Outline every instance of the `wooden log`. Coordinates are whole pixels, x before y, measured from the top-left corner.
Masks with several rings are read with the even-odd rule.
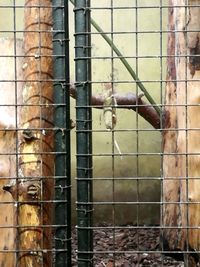
[[[16,137],[17,115],[19,115],[20,107],[16,108],[16,104],[21,104],[21,97],[22,79],[22,73],[21,69],[22,65],[22,59],[23,49],[22,40],[15,40],[11,38],[0,38],[0,54],[1,58],[0,79],[0,149],[1,153],[0,160],[0,215],[0,233],[1,239],[0,246],[0,250],[6,252],[0,252],[0,266],[14,267],[16,263],[16,251],[15,253],[16,245],[16,207],[11,195],[3,189],[7,184],[15,183],[16,175]],[[16,57],[16,62],[14,55],[15,48],[16,48],[16,52],[19,57]],[[19,81],[15,84],[16,76]]]
[[[28,105],[22,108],[21,123],[23,130],[21,138],[20,151],[22,153],[19,164],[22,179],[18,185],[19,189],[19,199],[22,203],[19,208],[19,225],[22,226],[20,232],[19,245],[21,250],[27,250],[27,252],[22,252],[18,262],[19,266],[31,266],[35,267],[44,266],[48,267],[52,265],[52,256],[51,252],[52,246],[52,235],[51,231],[52,219],[52,204],[47,202],[53,200],[53,192],[54,158],[52,153],[53,149],[53,111],[52,107],[53,101],[53,91],[52,74],[53,70],[52,61],[52,35],[51,31],[52,25],[52,5],[50,0],[26,0],[24,18],[25,23],[24,46],[25,56],[24,65],[24,75],[25,85],[23,89],[23,103]]]
[[[195,251],[200,249],[200,230],[198,229],[200,224],[200,204],[198,203],[200,200],[200,141],[200,109],[199,105],[200,93],[200,60],[199,53],[200,49],[199,42],[199,32],[195,32],[199,27],[200,7],[194,7],[194,5],[200,5],[200,1],[195,0],[186,1],[184,0],[170,1],[171,7],[169,10],[169,27],[170,31],[168,41],[168,80],[166,90],[165,125],[165,129],[163,137],[163,150],[164,154],[163,163],[163,173],[164,177],[163,188],[163,199],[166,203],[163,207],[163,221],[160,222],[166,227],[163,233],[164,243],[165,249],[176,250],[186,250]],[[199,261],[198,254],[191,253],[188,258],[189,266],[196,266]],[[192,7],[185,8],[187,4]]]
[[[51,31],[52,23],[52,8],[50,0],[26,0],[25,5],[24,19],[25,23],[24,30],[24,50],[25,56],[22,69],[23,69],[24,84],[22,92],[22,101],[23,105],[20,116],[20,125],[22,129],[19,134],[19,166],[17,183],[6,188],[12,194],[13,198],[20,202],[18,208],[18,223],[19,227],[18,234],[18,246],[19,252],[17,260],[17,266],[29,266],[36,267],[45,266],[47,267],[52,266],[52,231],[51,227],[52,223],[52,204],[54,183],[53,182],[54,168],[53,145],[53,111],[52,104],[53,94],[52,71],[52,35]]]

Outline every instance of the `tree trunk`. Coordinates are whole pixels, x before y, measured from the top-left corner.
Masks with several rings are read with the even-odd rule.
[[[2,189],[16,180],[16,175],[16,130],[15,132],[16,125],[15,120],[16,116],[20,112],[15,107],[16,103],[21,104],[21,94],[22,82],[18,82],[16,88],[15,85],[15,68],[14,48],[16,45],[16,51],[18,56],[22,55],[23,53],[22,41],[6,38],[0,38],[0,54],[7,57],[1,57],[1,65],[3,66],[0,70],[0,92],[0,129],[1,127],[0,136],[0,148],[1,152],[0,161],[0,215],[0,235],[1,237],[0,250],[5,252],[0,252],[0,260],[1,266],[14,267],[15,263],[16,235],[16,208],[14,204],[12,196],[6,191]],[[22,57],[18,57],[16,60],[16,74],[18,79],[22,81],[22,73],[21,69],[22,65]],[[10,80],[10,82],[4,82],[1,80]],[[16,100],[16,95],[18,96]]]
[[[52,22],[52,8],[50,0],[27,0],[25,3],[25,10],[24,19],[25,23],[24,44],[24,50],[25,56],[23,65],[24,85],[22,93],[23,97],[22,101],[23,105],[19,119],[20,126],[23,130],[19,131],[19,159],[18,178],[17,183],[10,185],[7,189],[12,195],[14,199],[20,202],[18,206],[18,219],[17,224],[19,225],[18,236],[18,246],[19,254],[17,260],[17,265],[21,267],[30,266],[37,267],[44,266],[48,267],[52,265],[52,257],[51,253],[52,245],[52,208],[53,190],[54,186],[53,181],[54,167],[53,146],[53,113],[52,104],[53,94],[52,71],[52,36],[51,32]]]
[[[200,55],[199,33],[194,31],[199,29],[200,7],[190,7],[186,8],[186,5],[200,5],[200,0],[196,1],[192,0],[188,1],[184,0],[170,0],[171,7],[169,9],[169,28],[170,32],[168,38],[168,62],[167,60],[168,73],[165,99],[166,103],[164,120],[163,145],[163,150],[164,154],[163,161],[163,174],[164,178],[163,185],[163,198],[164,204],[161,224],[166,228],[163,233],[164,245],[164,249],[177,250],[190,250],[194,251],[200,249],[200,230],[196,228],[200,226],[200,204],[196,203],[200,201],[200,196],[199,192],[200,188],[200,158],[199,154],[200,148],[200,144],[199,140],[200,136],[200,109],[199,105],[200,93],[199,86],[200,88],[200,57],[195,55]],[[191,253],[190,261],[188,266],[196,266],[197,255]]]

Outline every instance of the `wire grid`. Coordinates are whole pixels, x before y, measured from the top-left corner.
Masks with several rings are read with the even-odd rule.
[[[68,27],[68,3],[64,1],[28,1],[25,7],[25,1],[18,0],[6,1],[0,0],[0,7],[0,42],[1,46],[0,53],[1,63],[0,86],[1,100],[0,104],[1,114],[1,177],[0,202],[1,215],[0,228],[2,239],[0,250],[0,265],[9,267],[20,266],[66,266],[71,266],[70,194],[70,131],[69,108],[69,82]],[[24,22],[24,15],[26,11],[26,23],[31,23],[31,15],[35,14],[35,21],[25,29]],[[33,47],[24,54],[29,44],[21,39],[27,35]],[[24,77],[23,73],[30,67],[31,69],[29,75]],[[41,18],[43,12],[51,15]],[[38,67],[34,71],[32,68],[34,64]],[[27,173],[26,168],[30,168],[31,172]],[[24,190],[25,198],[20,194]],[[37,92],[32,94],[37,86]],[[37,185],[38,191],[33,191]],[[33,145],[37,149],[29,148]],[[47,64],[45,68],[43,62]],[[27,15],[30,10],[29,17]]]
[[[192,255],[198,263],[198,240],[192,249],[191,231],[199,226],[192,222],[192,217],[190,205],[192,188],[187,179],[195,180],[198,187],[198,174],[192,174],[188,162],[200,154],[197,148],[192,150],[189,144],[188,128],[192,129],[198,135],[198,126],[191,126],[189,115],[191,107],[197,107],[198,103],[192,102],[188,96],[188,81],[198,84],[198,76],[194,76],[188,69],[191,54],[198,57],[198,52],[178,51],[178,45],[168,40],[185,36],[186,44],[191,41],[190,32],[196,33],[198,29],[188,27],[191,5],[194,10],[199,8],[196,2],[189,1],[148,1],[142,0],[128,1],[119,1],[115,0],[99,1],[82,1],[83,20],[91,15],[91,57],[86,53],[81,56],[77,54],[75,58],[77,66],[76,71],[80,71],[78,62],[85,62],[85,69],[91,64],[92,68],[92,81],[87,78],[81,81],[81,86],[85,83],[91,84],[93,98],[85,105],[77,104],[76,109],[92,109],[92,115],[93,121],[92,128],[87,128],[87,132],[92,132],[92,144],[87,145],[93,149],[92,154],[87,151],[79,156],[91,157],[93,161],[93,176],[77,177],[78,189],[81,193],[81,182],[88,182],[87,201],[77,200],[77,208],[85,206],[85,216],[88,216],[86,207],[90,207],[89,212],[93,212],[92,220],[88,222],[87,226],[78,221],[77,229],[78,233],[78,266],[193,266],[189,258]],[[140,82],[136,82],[124,65],[121,59],[126,59],[144,86],[155,101],[155,106],[159,107],[161,111],[158,121],[159,127],[150,125],[147,121],[143,120],[139,109],[142,105],[152,107],[145,96],[142,97],[146,104],[141,104],[141,89]],[[110,126],[104,115],[107,111],[106,100],[110,94],[113,99],[119,100],[119,95],[134,94],[138,97],[135,104],[130,104],[127,99],[121,104],[116,105],[115,101],[111,102],[110,109],[117,120],[116,125]],[[182,111],[183,122],[169,126],[165,120],[167,112],[175,107],[178,113]],[[175,149],[166,147],[165,135],[170,133],[181,137]],[[180,173],[173,172],[177,165],[166,165],[176,156],[184,162],[182,166],[184,170]],[[173,92],[166,91],[170,96],[166,97],[164,89],[170,87],[170,82],[174,83],[176,88],[181,88],[174,99],[169,100]],[[177,76],[173,76],[170,67],[170,59],[176,65],[181,61],[184,74],[178,69]],[[181,17],[180,12],[182,12],[184,27],[175,25],[176,16]],[[90,35],[88,27],[82,32],[76,29],[75,36]],[[174,16],[174,28],[167,27],[170,18],[170,14]],[[174,210],[177,220],[172,216],[167,220],[167,212]],[[79,19],[77,13],[82,9],[78,4],[75,9],[75,20]],[[179,190],[180,195],[172,197],[173,187],[174,191]],[[194,206],[200,202],[198,197],[192,200]],[[88,242],[91,232],[93,236],[93,243]],[[109,45],[114,43],[120,53]],[[93,198],[88,193],[93,187]],[[193,238],[198,235],[198,230],[193,232]],[[185,98],[179,103],[183,91]],[[82,232],[89,234],[83,238]],[[178,242],[185,236],[183,243]],[[97,29],[96,22],[102,30]],[[78,128],[77,138],[81,132]],[[166,168],[173,169],[167,173]],[[90,49],[89,43],[85,49]],[[85,247],[80,241],[85,241]],[[80,87],[80,80],[76,81]],[[79,47],[76,42],[75,48]]]
[[[187,206],[186,213],[187,221],[186,225],[176,225],[170,226],[164,223],[165,197],[165,181],[177,180],[177,177],[168,176],[163,180],[163,171],[162,159],[167,156],[174,156],[172,152],[163,153],[160,132],[164,132],[162,118],[160,117],[161,128],[155,129],[139,116],[139,102],[134,105],[111,105],[113,116],[116,108],[117,125],[108,132],[105,120],[105,106],[93,104],[87,94],[87,104],[77,103],[76,110],[86,109],[93,114],[93,123],[85,130],[87,139],[87,151],[82,154],[77,150],[77,157],[88,158],[84,176],[77,175],[77,183],[80,196],[83,189],[80,182],[84,181],[84,192],[88,191],[83,202],[77,198],[78,234],[74,230],[73,251],[73,266],[77,265],[76,257],[78,254],[78,266],[183,266],[182,250],[187,255],[193,252],[188,241],[190,229],[197,229],[196,225],[190,226],[188,210],[189,204],[189,189],[188,178],[197,179],[188,172],[188,162],[191,156],[198,156],[198,151],[190,151],[186,142],[186,149],[177,154],[185,160],[185,174],[179,177],[178,181],[186,181],[186,198],[171,201],[169,206],[174,204],[180,208]],[[167,51],[167,35],[174,30],[167,29],[167,12],[169,5],[166,1],[157,0],[152,1],[138,0],[132,1],[102,0],[92,0],[90,5],[89,1],[81,1],[84,5],[82,19],[88,19],[88,10],[104,31],[118,47],[158,105],[165,108],[173,106],[175,104],[165,104],[164,93],[166,80],[166,62],[169,58]],[[125,94],[130,92],[140,96],[140,88],[128,73],[120,62],[119,58],[105,42],[100,34],[92,28],[91,34],[89,23],[82,34],[87,36],[87,47],[83,47],[88,54],[82,58],[88,68],[84,80],[75,79],[77,88],[81,85],[82,93],[92,85],[92,94],[106,99],[108,92]],[[14,130],[4,127],[2,133],[4,140],[9,140],[2,149],[2,182],[13,177],[19,180],[20,176],[18,171],[19,141],[20,132],[18,111],[21,106],[18,101],[20,83],[23,79],[17,79],[18,59],[25,56],[17,53],[16,41],[18,37],[22,37],[24,30],[19,21],[22,16],[18,12],[24,8],[23,1],[0,2],[0,12],[9,10],[13,24],[5,23],[0,32],[2,36],[14,36],[14,43],[12,52],[14,76],[8,80],[1,77],[1,84],[14,83],[13,102],[3,102],[3,96],[1,100],[2,117],[8,124],[10,117],[2,110],[12,107],[16,136],[13,140],[13,147],[8,134]],[[169,250],[165,245],[163,238],[166,229],[186,229],[186,244],[181,251],[177,250]],[[19,237],[14,245],[9,243],[0,250],[2,257],[9,254],[10,260],[13,256],[19,259],[21,251]],[[20,225],[7,222],[13,218],[8,217],[1,225],[3,239],[8,239],[6,229],[10,231],[17,230],[19,236]],[[6,199],[2,199],[1,204],[2,210],[9,210],[10,206],[16,207],[19,212],[20,203],[12,199],[9,193]],[[187,116],[185,118],[185,124],[176,129],[171,128],[168,132],[185,132],[185,140],[188,141]],[[185,76],[176,78],[177,84],[185,84],[185,91],[187,96],[188,77],[192,80],[185,68]],[[175,107],[184,109],[186,116],[190,107],[198,105],[185,103],[177,103]],[[185,21],[187,21],[188,7],[187,3],[180,2],[174,9],[185,8]],[[10,173],[4,173],[4,155],[11,164]],[[80,212],[85,212],[88,217],[87,226],[81,225]],[[70,221],[66,223],[51,225],[53,229],[60,228],[66,232],[66,227],[70,225]],[[65,187],[61,184],[57,184],[55,189],[61,193],[70,186]],[[179,55],[173,55],[173,58],[188,59],[187,53]],[[63,86],[63,81],[60,77],[55,80],[55,85]],[[84,131],[77,127],[77,142]],[[68,250],[64,247],[57,250],[58,254],[62,255]],[[58,237],[57,241],[62,245],[65,244],[66,238]],[[164,255],[179,256],[178,261]],[[59,263],[55,260],[54,265],[65,266],[63,262]],[[90,62],[92,62],[92,81],[90,75]],[[185,257],[186,266],[190,266],[188,257]],[[56,198],[58,204],[67,202]],[[74,242],[78,236],[78,250]],[[57,151],[57,156],[63,155],[63,151]],[[176,33],[183,32],[183,29],[175,29]],[[1,54],[2,59],[11,56]],[[48,201],[42,199],[41,206]],[[62,175],[55,176],[63,181]],[[191,129],[198,132],[198,126]],[[193,32],[186,27],[184,31]],[[85,145],[81,140],[79,147]],[[200,204],[197,198],[194,204]],[[40,225],[43,229],[49,225]],[[11,262],[5,266],[14,266]],[[131,107],[135,108],[136,112],[131,111]],[[81,60],[77,55],[76,62]],[[66,240],[70,240],[69,232]],[[89,46],[90,42],[91,35],[91,52]],[[44,260],[41,266],[46,266]],[[82,9],[75,9],[75,13]],[[63,133],[56,128],[56,132]],[[93,159],[93,167],[90,160]],[[91,142],[91,132],[93,141]]]

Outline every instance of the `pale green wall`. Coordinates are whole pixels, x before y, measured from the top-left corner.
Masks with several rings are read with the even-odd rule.
[[[0,12],[0,31],[13,31],[14,27],[17,31],[23,31],[23,8],[24,0],[16,0],[16,8],[13,7],[13,0],[0,0],[0,7],[1,5]],[[0,33],[0,37],[14,37],[14,34],[11,32],[7,32],[3,33]],[[23,37],[22,36],[22,33],[16,33],[16,37],[19,38]]]
[[[160,177],[161,160],[160,156],[146,155],[142,155],[137,158],[133,156],[115,157],[114,165],[115,169],[114,176],[122,179],[114,182],[102,180],[94,180],[94,200],[97,201],[135,201],[137,200],[137,191],[140,191],[138,196],[140,201],[160,201],[160,182],[150,179],[150,177]],[[146,87],[157,103],[161,103],[161,85],[159,81],[161,78],[161,64],[159,56],[161,52],[160,44],[161,40],[160,29],[160,8],[155,8],[147,9],[143,8],[138,10],[138,31],[154,31],[157,33],[142,33],[138,34],[138,56],[155,56],[154,58],[138,59],[138,72],[141,80],[154,80],[157,82],[145,83]],[[135,130],[126,132],[116,132],[115,137],[118,143],[122,153],[136,153],[138,148],[138,153],[156,153],[161,151],[161,137],[160,132],[152,131],[147,132],[143,131],[137,132]],[[93,129],[104,131],[93,133],[93,153],[112,153],[112,134],[105,131],[105,127],[102,117],[102,111],[98,110],[93,110]],[[109,82],[111,79],[111,59],[94,59],[92,62],[92,81],[101,83],[93,83],[93,93],[102,93],[105,87],[104,82]],[[113,28],[115,32],[132,32],[136,30],[136,15],[134,9],[113,10]],[[115,58],[114,63],[114,80],[120,82],[113,87],[115,91],[121,93],[136,91],[135,84],[125,68],[119,60]],[[129,57],[136,56],[136,35],[132,33],[128,34],[117,34],[113,36],[116,45],[124,55]],[[118,120],[116,130],[133,129],[137,129],[137,116],[135,112],[128,110],[118,110],[117,115]],[[112,177],[112,157],[94,157],[94,177]],[[116,222],[120,223],[135,222],[137,217],[136,206],[130,205],[117,205],[115,208]],[[140,223],[159,223],[159,205],[145,205],[139,207],[139,219]],[[92,57],[111,57],[111,50],[107,44],[100,35],[92,35]],[[109,9],[103,10],[97,9],[92,11],[91,15],[106,33],[111,31],[111,12]],[[100,221],[109,219],[111,222],[113,217],[113,210],[111,206],[105,205],[95,206],[95,215]],[[114,0],[113,2],[115,7],[123,7],[134,6],[136,1],[128,0]],[[91,2],[93,7],[110,7],[111,0],[92,0]],[[155,6],[159,7],[160,1],[152,0],[138,0],[139,6]],[[154,129],[143,119],[138,117],[138,129]],[[167,10],[164,8],[162,21],[163,25],[162,29],[167,29]],[[137,182],[132,180],[123,180],[124,177],[149,177],[145,180]],[[162,34],[162,53],[166,56],[166,35]],[[136,64],[136,59],[127,59],[135,70]],[[165,57],[162,61],[163,67],[163,71],[162,78],[165,78]],[[73,11],[71,8],[71,20],[73,20]],[[96,32],[92,26],[92,32]],[[162,1],[163,4],[168,1]],[[73,43],[71,49],[73,52]]]
[[[149,155],[142,155],[138,157],[132,156],[115,157],[114,164],[115,171],[114,172],[115,177],[122,179],[114,182],[102,180],[94,180],[94,201],[101,201],[137,201],[137,191],[139,191],[139,199],[142,201],[159,201],[160,187],[159,182],[148,179],[144,181],[139,181],[137,187],[137,182],[132,180],[123,180],[124,177],[158,177],[160,176],[161,160],[159,155],[155,156]],[[157,153],[161,151],[161,142],[160,133],[155,131],[134,131],[137,127],[137,118],[138,120],[138,129],[153,129],[143,118],[138,118],[135,112],[128,110],[118,110],[116,131],[129,129],[130,131],[115,132],[115,137],[118,143],[122,153],[136,153],[138,148],[138,153]],[[138,0],[138,5],[144,8],[138,9],[138,31],[155,31],[155,33],[141,33],[137,35],[138,49],[138,56],[159,56],[161,52],[160,47],[161,34],[159,34],[160,26],[160,8],[154,8],[146,9],[143,7],[150,5],[159,7],[160,0]],[[151,94],[159,104],[161,100],[161,85],[159,81],[161,77],[160,57],[152,58],[138,59],[138,74],[141,80],[155,80],[156,82],[149,82],[145,84]],[[105,131],[105,127],[102,116],[102,111],[93,109],[93,129],[100,132],[93,132],[93,151],[95,154],[112,152],[112,134]],[[110,59],[94,59],[92,62],[92,78],[94,82],[100,82],[93,84],[93,93],[102,93],[105,87],[104,82],[110,82],[112,72]],[[135,9],[120,9],[113,11],[113,28],[115,32],[130,32],[136,30],[136,16]],[[114,90],[121,93],[132,92],[136,92],[135,84],[125,68],[117,58],[113,62],[114,71],[113,75],[114,81],[119,81],[119,83],[114,85]],[[114,41],[117,46],[124,55],[129,57],[136,56],[136,35],[132,33],[113,35]],[[108,178],[112,177],[112,157],[94,157],[94,177],[103,177]],[[92,37],[92,57],[111,57],[111,50],[101,36],[94,34]],[[139,219],[141,223],[159,223],[159,206],[146,206],[139,207]],[[117,222],[122,223],[131,222],[135,222],[137,213],[135,206],[127,205],[115,207]],[[92,16],[106,32],[111,32],[111,13],[110,9],[96,9],[92,11]],[[0,30],[13,30],[13,21],[14,9],[10,8],[0,8]],[[71,77],[74,81],[74,40],[73,33],[74,27],[73,23],[74,17],[73,8],[70,3],[70,25],[71,29],[70,33]],[[113,212],[112,207],[105,206],[95,206],[94,212],[96,220],[112,220]],[[75,139],[75,131],[72,130],[72,165],[73,197],[76,188],[75,183],[75,152],[76,148]],[[23,30],[23,10],[20,8],[16,8],[16,30]],[[130,0],[114,0],[113,2],[115,7],[125,7],[134,6],[136,1]],[[111,2],[110,0],[91,0],[92,7],[109,7]],[[162,29],[166,29],[167,25],[167,10],[163,9]],[[163,34],[162,46],[163,52],[166,56],[166,36]],[[71,117],[75,120],[75,115],[74,100],[72,100]],[[0,5],[12,5],[13,1],[0,0]],[[136,68],[136,59],[127,59],[134,69]],[[23,0],[17,0],[17,6],[23,5]],[[1,34],[1,36],[13,36],[12,33]],[[21,37],[22,33],[18,33],[16,37]],[[162,77],[165,78],[165,71],[164,68]],[[162,61],[165,67],[165,57]],[[92,32],[96,32],[92,27]],[[75,196],[72,201],[75,202]]]

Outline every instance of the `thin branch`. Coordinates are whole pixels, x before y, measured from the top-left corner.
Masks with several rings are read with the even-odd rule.
[[[109,45],[113,50],[119,58],[129,73],[135,81],[138,86],[144,94],[152,106],[156,111],[159,114],[157,115],[161,115],[161,109],[159,108],[154,100],[148,92],[147,90],[137,75],[128,62],[123,55],[119,50],[114,43],[109,37],[93,19],[91,18],[90,20],[92,25],[101,35],[104,39]],[[70,0],[70,1],[74,6],[74,0]]]
[[[116,93],[117,94],[113,94],[117,102],[117,104],[118,108],[129,109],[136,111],[141,116],[148,122],[156,129],[160,129],[160,117],[153,107],[142,100],[142,95],[141,95],[137,97],[135,94],[131,93],[123,94],[123,95]],[[103,108],[105,99],[103,95],[99,94],[95,94],[97,95],[93,95],[91,101],[91,105],[95,108]],[[75,87],[72,83],[70,86],[70,96],[75,99],[76,99],[76,89]]]

